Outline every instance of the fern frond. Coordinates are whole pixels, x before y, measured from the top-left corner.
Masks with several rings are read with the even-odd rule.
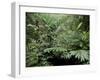
[[[57,52],[63,52],[68,51],[64,48],[60,47],[51,47],[53,48],[48,48],[44,50],[44,52],[48,52],[49,54],[50,51]]]
[[[89,50],[77,50],[75,51],[70,51],[70,52],[73,57],[74,55],[76,59],[77,58],[81,60],[82,61],[89,60]]]

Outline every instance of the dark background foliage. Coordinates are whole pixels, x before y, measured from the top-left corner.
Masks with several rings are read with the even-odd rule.
[[[26,15],[26,67],[41,66],[50,66],[67,65],[76,65],[85,64],[89,64],[90,60],[89,55],[89,15],[75,15],[65,14],[41,13],[35,13],[27,12]]]

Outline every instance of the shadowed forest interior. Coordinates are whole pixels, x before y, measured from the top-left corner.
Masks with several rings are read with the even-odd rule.
[[[26,12],[26,32],[26,67],[44,66],[53,66],[70,65],[79,65],[88,64],[90,63],[90,59],[89,48],[90,50],[89,43],[89,37],[90,33],[89,28],[89,19],[90,21],[89,15],[79,15],[71,14],[47,13],[42,13],[30,12]]]

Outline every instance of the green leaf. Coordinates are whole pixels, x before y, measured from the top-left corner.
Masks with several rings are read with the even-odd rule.
[[[82,23],[81,21],[77,27],[77,30],[81,27]]]

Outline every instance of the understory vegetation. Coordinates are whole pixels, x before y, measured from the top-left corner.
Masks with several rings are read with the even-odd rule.
[[[44,13],[35,13],[27,12],[26,15],[26,67],[43,66],[52,66],[69,65],[76,65],[89,64],[90,60],[89,47],[89,37],[90,33],[89,28],[89,15],[82,15],[68,14]]]

